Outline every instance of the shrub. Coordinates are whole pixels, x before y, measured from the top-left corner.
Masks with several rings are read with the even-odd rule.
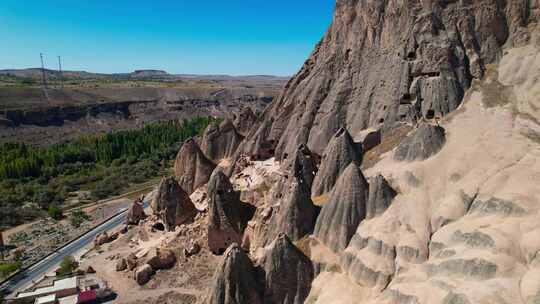
[[[63,213],[61,209],[58,206],[54,205],[50,205],[47,212],[50,217],[55,220],[61,220],[63,217]]]
[[[78,266],[78,262],[75,260],[73,256],[65,256],[60,264],[60,267],[57,274],[60,276],[70,275],[71,274],[76,270]]]
[[[76,210],[72,212],[70,218],[70,222],[73,227],[76,228],[80,227],[83,222],[86,221],[90,220],[90,216],[83,211],[81,210]]]

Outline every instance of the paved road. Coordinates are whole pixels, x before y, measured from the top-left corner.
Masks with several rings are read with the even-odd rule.
[[[20,289],[27,286],[33,281],[37,280],[58,266],[64,257],[69,255],[73,255],[84,247],[92,242],[98,234],[116,228],[124,223],[127,212],[127,207],[121,213],[93,229],[75,241],[64,247],[58,251],[39,262],[30,268],[21,272],[0,287],[0,291],[2,291],[6,294],[11,294],[20,291]],[[145,202],[144,207],[148,207],[148,202]]]

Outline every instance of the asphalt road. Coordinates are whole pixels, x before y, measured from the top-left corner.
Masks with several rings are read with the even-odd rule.
[[[127,208],[106,222],[103,223],[79,238],[31,267],[19,273],[0,287],[0,291],[7,295],[17,292],[22,288],[37,280],[50,271],[59,266],[64,257],[69,255],[73,255],[90,243],[93,242],[96,236],[101,233],[116,228],[124,223],[127,213]],[[148,207],[148,202],[145,202],[144,207]]]

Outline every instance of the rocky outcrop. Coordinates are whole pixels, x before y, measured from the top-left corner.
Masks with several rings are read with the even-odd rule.
[[[127,269],[127,262],[125,258],[122,258],[117,261],[115,268],[117,272],[123,271]]]
[[[261,128],[269,128],[264,139],[276,141],[276,155],[279,160],[284,153],[291,154],[302,142],[315,152],[321,155],[326,144],[339,128],[345,127],[353,134],[370,127],[392,128],[397,121],[443,116],[457,108],[463,99],[465,90],[471,86],[472,80],[483,77],[487,65],[501,58],[503,45],[519,44],[528,39],[527,23],[532,21],[530,1],[512,1],[500,2],[492,0],[466,1],[360,1],[338,0],[332,24],[301,69],[287,84],[281,94],[263,114]]]
[[[189,194],[193,193],[198,188],[207,183],[216,165],[204,155],[199,146],[194,139],[188,139],[182,146],[176,158],[174,168],[175,176],[182,188]]]
[[[396,149],[394,156],[395,159],[401,161],[411,161],[427,159],[441,150],[446,140],[445,131],[442,127],[428,124],[422,124],[402,141]]]
[[[250,107],[243,107],[239,112],[235,118],[234,123],[234,125],[236,129],[242,136],[246,136],[252,129],[255,125],[257,121],[257,116],[255,115]]]
[[[321,164],[313,182],[312,191],[312,196],[317,196],[331,191],[340,175],[352,161],[359,165],[362,158],[362,145],[354,143],[349,133],[346,129],[340,129],[333,137],[324,151],[322,158]]]
[[[380,174],[370,180],[369,189],[369,199],[366,206],[366,219],[370,219],[377,216],[381,215],[390,205],[392,201],[397,194],[397,192],[391,187],[383,176]]]
[[[282,193],[285,194],[276,210],[272,211],[272,221],[268,232],[266,238],[271,240],[281,234],[285,234],[294,241],[298,240],[308,234],[312,233],[320,209],[314,205],[310,197],[309,189],[306,184],[296,177],[293,177],[284,181],[283,189]]]
[[[146,215],[144,211],[143,202],[142,200],[138,199],[133,202],[126,216],[126,224],[129,225],[138,225],[140,221],[144,220],[146,217]]]
[[[354,234],[359,224],[366,216],[369,188],[368,184],[359,168],[356,164],[351,163],[339,178],[334,189],[331,194],[330,199],[323,207],[316,223],[314,234],[320,241],[335,252],[341,252],[346,248],[351,238]]]
[[[263,303],[262,293],[263,288],[258,282],[256,272],[253,264],[245,252],[236,243],[229,247],[225,253],[223,262],[218,266],[214,275],[213,281],[205,301],[206,304],[238,304],[242,303],[259,304]]]
[[[154,213],[163,223],[168,231],[173,231],[176,226],[189,223],[193,221],[197,213],[197,211],[188,194],[184,191],[173,177],[166,177],[168,178],[163,178],[159,185],[155,196],[151,204]]]
[[[222,159],[232,157],[236,151],[238,146],[243,139],[242,135],[239,134],[233,124],[229,119],[226,119],[219,124],[210,124],[205,131],[201,143],[201,149],[206,156],[211,160],[217,163]]]
[[[300,182],[305,183],[309,190],[311,189],[314,179],[318,169],[317,167],[320,161],[319,157],[313,153],[304,145],[300,145],[291,158],[286,157],[284,166],[286,171],[293,174],[295,176],[300,179]]]
[[[302,304],[309,294],[314,276],[314,270],[313,265],[309,258],[296,247],[285,234],[280,234],[270,247],[263,260],[262,264],[265,274],[265,291],[264,295],[265,303],[296,304]]]
[[[222,171],[216,170],[212,175],[208,184],[209,208],[208,233],[208,244],[210,249],[217,254],[221,254],[233,243],[241,244],[243,233],[248,221],[252,218],[255,211],[254,207],[240,201],[240,193],[234,191],[233,187],[228,178]]]
[[[119,235],[118,233],[108,234],[106,231],[102,233],[97,235],[94,240],[94,245],[95,247],[103,245],[107,243],[109,243],[117,239]]]

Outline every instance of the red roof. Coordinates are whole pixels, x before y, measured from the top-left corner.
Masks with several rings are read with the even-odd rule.
[[[96,290],[88,290],[90,291],[86,291],[79,293],[78,298],[78,304],[87,303],[93,301],[97,299]]]

